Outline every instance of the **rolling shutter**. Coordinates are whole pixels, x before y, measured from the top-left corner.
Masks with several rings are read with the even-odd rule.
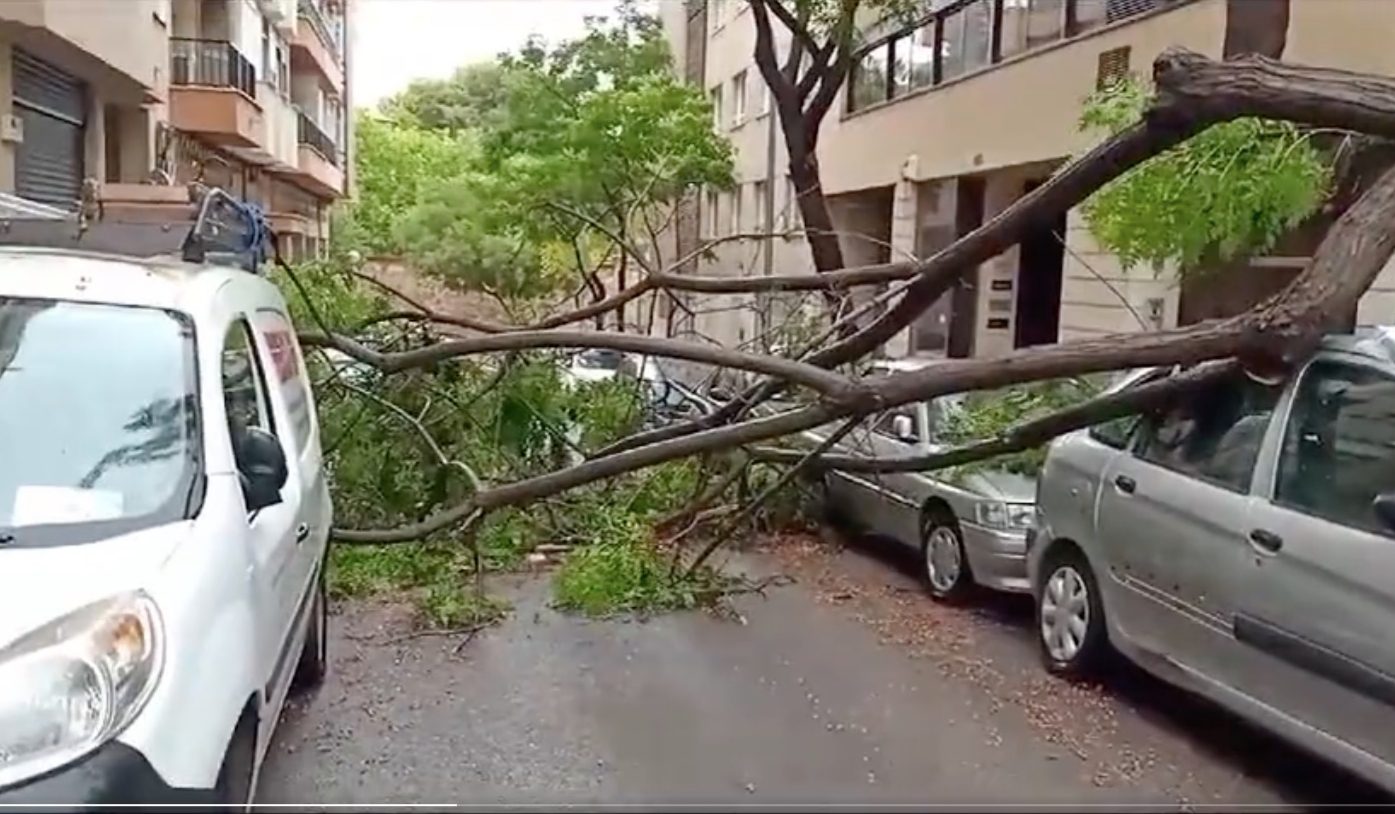
[[[80,197],[84,171],[84,132],[86,108],[85,86],[80,80],[55,66],[15,49],[13,63],[13,96],[15,114],[22,120],[24,139],[17,147],[15,161],[16,194],[27,199],[75,209]]]

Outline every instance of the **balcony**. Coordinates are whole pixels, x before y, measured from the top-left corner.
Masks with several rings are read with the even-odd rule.
[[[300,71],[309,70],[319,73],[332,88],[342,93],[345,81],[342,59],[343,51],[342,44],[334,33],[342,27],[332,26],[316,3],[305,0],[300,0],[295,34],[291,42],[291,60],[293,69]]]
[[[335,143],[313,120],[302,112],[298,116],[298,171],[296,175],[302,187],[321,197],[338,197],[343,194],[344,174],[339,165],[339,152]]]
[[[256,101],[256,71],[252,64],[228,41],[180,38],[170,38],[170,122],[176,129],[199,135],[212,142],[229,147],[260,147],[263,134],[263,113]]]

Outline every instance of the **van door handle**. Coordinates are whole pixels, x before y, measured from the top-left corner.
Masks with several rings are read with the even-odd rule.
[[[1116,477],[1114,482],[1118,490],[1126,494],[1133,494],[1136,490],[1136,481],[1131,477],[1124,475],[1120,475]]]
[[[1283,547],[1283,539],[1278,535],[1263,529],[1255,529],[1250,532],[1249,538],[1254,545],[1267,552],[1272,553],[1278,552]]]
[[[308,525],[303,522],[296,527],[296,540],[297,544],[302,543],[309,538],[310,530]]]

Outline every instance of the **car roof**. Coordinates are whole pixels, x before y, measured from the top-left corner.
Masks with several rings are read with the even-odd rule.
[[[189,263],[173,257],[134,258],[118,255],[77,250],[21,247],[0,247],[0,296],[25,297],[152,307],[173,310],[188,311],[202,299],[210,296],[228,280],[258,278],[245,271],[229,266]]]

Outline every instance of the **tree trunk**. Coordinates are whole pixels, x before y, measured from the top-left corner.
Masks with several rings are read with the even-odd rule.
[[[819,165],[814,150],[803,145],[798,134],[791,134],[782,119],[781,124],[790,156],[789,167],[791,180],[795,188],[800,214],[816,271],[823,273],[843,268],[844,260],[829,208],[822,189]]]
[[[1290,0],[1228,0],[1226,11],[1226,25],[1223,48],[1223,57],[1227,59],[1250,54],[1261,55],[1276,59],[1281,58],[1286,45],[1286,35],[1290,18]]]

